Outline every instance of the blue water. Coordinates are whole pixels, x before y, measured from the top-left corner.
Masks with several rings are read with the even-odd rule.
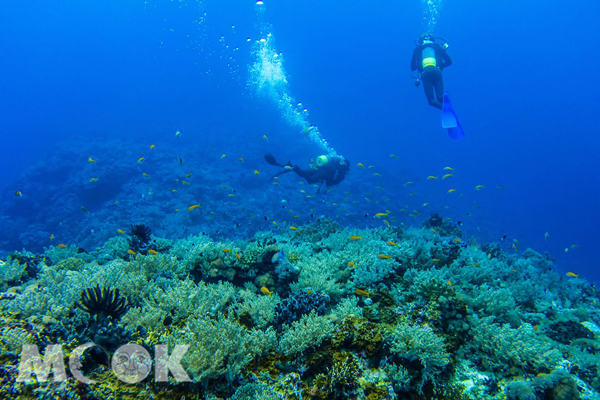
[[[112,1],[60,2],[5,0],[0,5],[0,130],[0,183],[3,204],[13,203],[24,172],[74,143],[120,140],[134,152],[136,143],[162,140],[174,155],[183,146],[198,168],[219,161],[222,149],[252,161],[266,179],[238,197],[240,207],[260,201],[259,192],[275,193],[265,177],[276,171],[259,160],[264,151],[305,164],[321,150],[303,138],[298,128],[288,125],[271,99],[257,95],[249,80],[249,67],[256,61],[252,46],[260,37],[261,24],[270,23],[278,52],[284,53],[289,93],[309,110],[310,120],[334,149],[353,163],[345,182],[333,188],[333,196],[347,190],[364,199],[375,186],[382,186],[390,205],[361,202],[353,210],[359,220],[366,213],[389,210],[398,215],[405,204],[418,209],[424,217],[434,212],[463,222],[464,233],[489,241],[508,235],[503,244],[509,252],[514,242],[520,252],[528,247],[556,258],[555,269],[574,272],[589,280],[600,282],[597,253],[600,193],[597,176],[600,141],[595,123],[600,111],[600,82],[593,67],[599,63],[596,30],[600,6],[597,2],[506,2],[440,1],[434,33],[447,39],[454,64],[444,71],[444,80],[467,136],[463,141],[451,142],[440,125],[439,111],[428,106],[421,88],[414,87],[409,66],[414,41],[423,30],[424,3],[416,0],[406,2],[320,1],[285,2],[265,0],[261,23],[254,1]],[[64,215],[55,198],[80,189],[66,186],[46,198],[41,190],[37,204],[47,214]],[[442,176],[447,165],[457,170],[454,179],[426,180],[429,175]],[[201,151],[217,140],[213,161]],[[376,165],[382,179],[355,164]],[[79,213],[68,223],[90,229]],[[82,152],[80,160],[61,160],[83,165],[90,154]],[[182,130],[182,143],[174,142],[174,131]],[[305,206],[325,213],[321,202]],[[413,188],[401,186],[408,180],[416,182]],[[287,195],[279,192],[273,204]],[[4,213],[2,222],[15,216]],[[45,189],[43,179],[34,185]]]

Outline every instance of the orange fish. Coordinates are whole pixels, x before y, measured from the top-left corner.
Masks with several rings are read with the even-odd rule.
[[[351,261],[347,263],[347,266],[350,268],[356,268],[356,266],[354,262],[352,261]]]
[[[289,229],[292,230],[298,230],[298,228],[294,226],[290,226]]]
[[[153,255],[157,255],[158,253],[157,251],[150,249],[148,252],[148,254]]]
[[[66,248],[67,246],[63,244],[59,244],[57,247],[57,248],[62,249]]]
[[[348,239],[351,241],[361,240],[363,239],[362,236],[352,236]]]
[[[188,211],[191,211],[201,206],[199,205],[201,204],[195,204],[197,205],[192,205],[188,207]]]
[[[153,145],[152,143],[150,146],[150,149],[154,149],[155,147],[154,143]]]
[[[265,294],[267,294],[271,297],[272,293],[274,293],[274,291],[270,291],[267,287],[263,286],[262,288],[261,286],[261,292]]]
[[[226,249],[223,249],[223,253],[225,253],[232,252],[232,250],[228,248],[224,248]]]
[[[145,159],[144,157],[140,157],[137,161],[138,163],[142,163]]]
[[[390,259],[391,257],[386,255],[380,254],[379,254],[376,256],[380,259]]]
[[[88,161],[93,164],[96,162],[95,160],[90,157],[88,157]]]
[[[366,291],[359,289],[355,289],[355,293],[362,296],[366,296],[369,297],[370,295],[370,293]]]
[[[393,241],[389,241],[385,243],[391,246],[397,246],[397,243],[391,242]]]
[[[453,285],[452,284],[450,280],[448,280],[447,283],[450,287],[451,289]]]
[[[136,255],[136,252],[130,249],[126,252],[128,252],[128,254],[132,255]]]
[[[235,255],[238,261],[241,261],[241,257],[240,257],[239,253],[235,253]]]
[[[187,178],[191,177],[192,173],[190,173],[184,176]]]
[[[125,231],[121,229],[117,229],[118,233],[123,234],[127,233]]]

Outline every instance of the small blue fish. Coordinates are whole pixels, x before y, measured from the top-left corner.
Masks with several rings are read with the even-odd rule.
[[[285,258],[285,256],[283,250],[278,251],[280,252],[275,253],[272,257],[271,262],[273,263],[277,263],[283,259]]]

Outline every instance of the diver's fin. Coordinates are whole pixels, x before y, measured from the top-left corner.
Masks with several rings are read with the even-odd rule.
[[[456,127],[448,128],[448,133],[450,137],[451,140],[459,140],[464,138],[465,136],[464,132],[459,122]]]
[[[274,166],[285,167],[285,165],[280,164],[276,161],[275,157],[271,154],[265,154],[264,157],[267,163]]]
[[[444,92],[443,98],[442,121],[442,128],[454,128],[458,126],[458,121],[454,110],[451,103],[448,92]]]

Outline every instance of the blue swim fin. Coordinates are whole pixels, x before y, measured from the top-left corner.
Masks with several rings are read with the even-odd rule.
[[[442,128],[448,128],[448,133],[452,141],[453,140],[459,140],[465,137],[464,132],[459,122],[450,100],[448,92],[444,92],[443,100],[442,119]]]

